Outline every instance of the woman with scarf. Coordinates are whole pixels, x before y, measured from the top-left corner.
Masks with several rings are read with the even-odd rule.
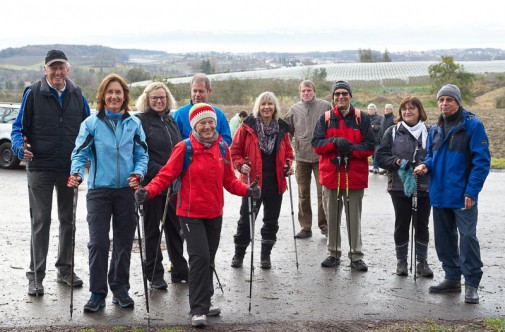
[[[223,215],[224,198],[223,187],[232,194],[257,198],[262,194],[258,186],[251,188],[237,179],[231,165],[231,159],[229,151],[222,138],[216,130],[217,117],[214,108],[210,105],[203,103],[197,103],[190,108],[189,115],[189,121],[192,129],[189,138],[176,144],[168,161],[149,184],[135,192],[135,199],[140,203],[155,198],[179,177],[181,182],[177,197],[176,213],[180,220],[181,226],[187,245],[187,250],[189,257],[189,273],[188,277],[190,312],[192,316],[192,326],[201,327],[207,325],[207,316],[218,316],[221,312],[220,308],[210,303],[214,292],[212,277],[216,252],[219,246]],[[192,151],[191,161],[185,170],[185,164],[188,143],[191,147]]]
[[[234,166],[240,173],[240,179],[247,184],[248,178],[251,182],[258,177],[259,184],[262,189],[262,195],[256,202],[255,217],[263,202],[264,208],[263,225],[261,229],[262,242],[261,251],[261,269],[271,269],[270,253],[277,239],[278,223],[283,194],[287,188],[286,176],[294,173],[291,164],[293,152],[289,138],[289,125],[279,118],[280,112],[280,105],[275,95],[271,92],[263,92],[256,100],[252,114],[244,120],[235,134],[230,150]],[[234,236],[235,248],[235,254],[232,260],[231,267],[241,267],[247,247],[250,241],[249,213],[248,198],[243,198],[240,210],[240,218],[238,222],[237,231]]]
[[[384,134],[377,154],[378,166],[388,171],[388,191],[391,196],[395,212],[395,227],[394,236],[396,248],[397,267],[396,274],[402,276],[408,276],[408,265],[407,261],[410,223],[414,212],[412,204],[413,196],[417,193],[417,217],[414,227],[417,264],[416,273],[421,276],[429,278],[433,277],[433,273],[427,262],[427,251],[429,239],[429,228],[430,204],[428,190],[429,175],[415,178],[412,172],[414,167],[425,159],[426,151],[426,145],[428,134],[428,129],[425,123],[427,116],[420,99],[414,97],[405,97],[399,107],[398,115],[394,120],[395,125],[388,128]]]

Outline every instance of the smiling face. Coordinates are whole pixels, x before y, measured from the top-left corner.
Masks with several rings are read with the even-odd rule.
[[[111,81],[107,86],[105,90],[105,105],[108,110],[115,113],[120,113],[122,105],[125,99],[124,92],[122,86],[119,82],[115,81]]]
[[[343,89],[339,88],[334,91],[333,98],[334,105],[340,110],[341,109],[346,109],[349,107],[350,103],[351,97],[349,93],[346,89]]]
[[[259,114],[265,123],[269,123],[272,119],[275,111],[275,105],[273,101],[269,100],[264,100],[260,105],[259,110]]]
[[[44,70],[48,80],[52,87],[56,88],[58,90],[62,90],[65,85],[65,81],[67,77],[69,72],[69,68],[67,66],[64,62],[55,62],[48,66],[44,66]]]
[[[419,121],[420,115],[419,110],[416,106],[411,103],[406,103],[400,110],[403,121],[407,123],[409,126],[413,126],[417,124]]]
[[[203,119],[196,123],[195,128],[194,128],[202,138],[207,139],[209,139],[213,137],[216,132],[216,122],[213,118],[209,117]]]
[[[148,96],[150,108],[159,113],[164,112],[167,108],[167,96],[165,91],[163,88],[159,88],[150,92]]]

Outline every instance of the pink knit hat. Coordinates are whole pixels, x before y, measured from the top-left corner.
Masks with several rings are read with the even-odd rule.
[[[194,105],[190,108],[189,114],[189,118],[190,124],[192,129],[194,129],[194,126],[200,121],[205,118],[213,118],[216,123],[217,123],[217,118],[216,113],[212,106],[208,104],[204,103],[198,103]]]

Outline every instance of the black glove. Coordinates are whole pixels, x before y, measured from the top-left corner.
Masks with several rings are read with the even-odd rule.
[[[259,186],[257,185],[253,186],[255,187],[251,186],[247,191],[247,197],[252,197],[252,199],[257,200],[261,197],[261,190]]]
[[[334,137],[333,142],[341,154],[345,156],[349,156],[351,155],[353,150],[353,146],[351,142],[348,139],[340,137]]]
[[[141,188],[136,190],[134,195],[137,203],[141,204],[148,200],[149,200],[149,193],[145,188]]]

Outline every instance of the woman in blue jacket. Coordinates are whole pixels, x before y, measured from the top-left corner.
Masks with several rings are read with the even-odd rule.
[[[105,299],[108,291],[107,280],[113,295],[112,302],[123,308],[134,307],[134,302],[128,294],[130,259],[136,224],[134,190],[145,175],[147,169],[148,157],[144,131],[138,118],[129,114],[129,89],[125,80],[117,74],[109,74],[101,83],[97,92],[97,113],[87,118],[81,125],[72,156],[71,174],[68,185],[76,188],[82,181],[84,169],[89,158],[91,162],[88,181],[87,203],[89,234],[89,261],[91,297],[84,307],[85,312],[96,312],[105,306]],[[111,215],[113,230],[113,246],[109,270],[107,266],[110,243],[109,235]],[[135,176],[129,175],[135,172]]]

